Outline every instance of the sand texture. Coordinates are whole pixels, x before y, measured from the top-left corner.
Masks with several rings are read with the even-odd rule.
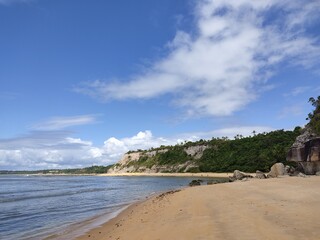
[[[285,240],[290,239],[320,239],[320,177],[313,177],[304,178],[294,177],[260,180],[252,180],[244,182],[237,182],[187,188],[177,192],[172,192],[153,197],[143,202],[135,204],[124,211],[117,217],[98,228],[94,229],[82,236],[77,240],[90,239],[145,240],[190,239],[219,239],[223,240],[234,239],[255,239]]]

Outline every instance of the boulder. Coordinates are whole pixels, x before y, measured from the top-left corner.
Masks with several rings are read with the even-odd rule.
[[[315,161],[317,162],[300,162],[298,163],[301,170],[300,171],[308,175],[313,175],[317,172],[320,171],[320,161]]]
[[[285,168],[284,164],[282,163],[276,163],[271,167],[270,171],[267,176],[273,178],[281,176],[286,175]]]
[[[198,186],[202,184],[200,183],[204,181],[197,179],[199,180],[192,180],[189,184],[189,186],[193,187],[191,186]]]
[[[238,170],[235,170],[233,176],[236,180],[240,180],[244,178],[245,178],[246,174]]]
[[[257,169],[255,178],[262,179],[266,179],[267,177],[264,173],[258,170]]]
[[[319,176],[320,176],[320,171],[317,171],[319,172],[315,172],[317,173],[314,175]]]
[[[237,180],[241,180],[245,178],[252,178],[252,176],[238,170],[235,170],[232,177],[229,177],[229,182],[232,182]]]

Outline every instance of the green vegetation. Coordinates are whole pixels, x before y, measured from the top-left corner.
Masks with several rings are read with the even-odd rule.
[[[199,168],[200,167],[192,167],[188,169],[187,172],[190,173],[197,173],[201,172]]]
[[[286,155],[290,147],[293,143],[295,139],[300,133],[300,129],[296,127],[295,131],[286,131],[282,130],[256,135],[252,137],[241,138],[237,138],[234,140],[228,140],[224,141],[212,140],[210,143],[212,147],[205,150],[199,165],[200,171],[205,172],[229,172],[237,169],[242,171],[253,172],[257,170],[264,171],[268,171],[273,164],[277,162],[286,163]]]
[[[317,99],[314,99],[312,96],[309,100],[309,101],[312,105],[314,108],[313,112],[309,113],[308,116],[307,120],[309,120],[309,122],[308,124],[316,134],[320,135],[320,97],[319,95]]]
[[[147,157],[149,156],[143,155],[137,160],[139,161],[133,161],[129,162],[127,166],[130,167],[130,166],[134,166],[136,168],[143,167],[150,168],[155,164],[156,164],[155,160],[152,158]]]
[[[182,145],[177,145],[168,149],[168,151],[161,153],[159,153],[156,159],[158,164],[160,165],[173,164],[185,163],[186,161],[191,160],[191,157],[187,155],[187,154],[184,150],[184,146]]]
[[[162,166],[166,165],[167,166],[175,165],[178,164],[182,164],[189,160],[193,160],[193,158],[192,157],[187,155],[187,153],[183,150],[185,149],[185,145],[177,144],[179,145],[173,146],[162,146],[158,148],[153,148],[148,151],[155,151],[158,153],[154,156],[146,155],[147,151],[140,151],[142,154],[138,160],[136,161],[131,161],[127,164],[127,168],[128,167],[134,166],[136,170],[140,167],[151,168],[155,165]],[[164,170],[161,172],[175,172],[172,170]]]

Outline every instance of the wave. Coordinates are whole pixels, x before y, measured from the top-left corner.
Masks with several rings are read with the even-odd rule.
[[[14,202],[28,200],[34,199],[51,198],[66,196],[76,195],[78,194],[94,192],[100,192],[104,191],[117,190],[114,188],[110,188],[112,189],[106,188],[90,188],[90,189],[72,190],[66,191],[50,194],[50,193],[42,195],[37,195],[17,196],[8,196],[1,199],[0,198],[0,203]],[[31,191],[28,193],[38,192],[40,191]]]

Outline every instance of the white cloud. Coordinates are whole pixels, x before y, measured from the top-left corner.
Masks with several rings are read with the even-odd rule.
[[[32,127],[34,130],[47,131],[52,131],[64,129],[69,127],[76,126],[91,124],[96,122],[96,116],[94,115],[77,115],[79,116],[61,117],[55,117],[41,123],[37,124]]]
[[[0,140],[0,169],[37,169],[82,167],[94,164],[94,160],[102,156],[101,150],[98,148],[93,146],[91,141],[84,141],[78,138],[69,137],[70,132],[44,132],[38,131],[36,132],[32,132],[27,135],[10,139],[4,139]],[[107,164],[108,162],[101,158],[100,163],[103,164]]]
[[[181,107],[191,116],[207,115],[218,116],[226,116],[242,109],[259,95],[260,89],[265,87],[266,81],[274,74],[279,63],[284,63],[311,68],[319,63],[320,51],[318,36],[313,36],[306,34],[306,30],[313,20],[319,18],[319,1],[286,0],[282,1],[270,0],[253,1],[249,0],[205,0],[197,2],[195,14],[196,18],[196,34],[178,31],[174,39],[168,44],[169,54],[164,58],[155,62],[147,70],[124,81],[111,83],[107,81],[98,80],[78,86],[75,91],[86,94],[104,101],[131,99],[148,99],[167,94],[171,95],[176,106]]]

